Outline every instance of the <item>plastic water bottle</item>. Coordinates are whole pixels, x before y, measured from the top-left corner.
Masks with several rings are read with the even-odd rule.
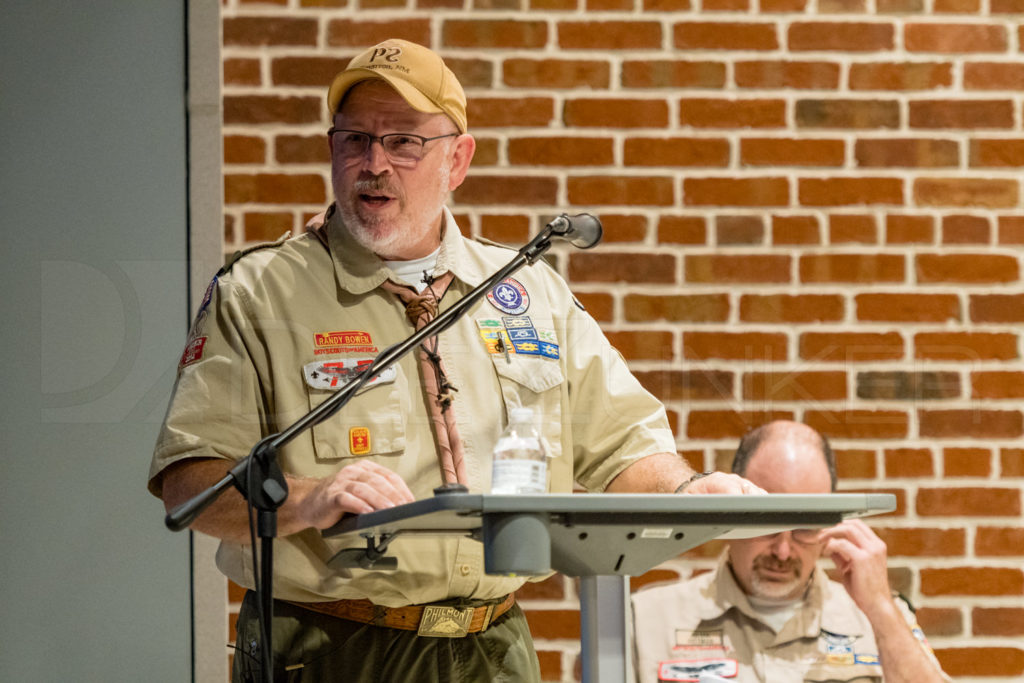
[[[546,452],[534,423],[534,414],[531,408],[520,407],[510,410],[510,423],[499,439],[493,451],[492,485],[491,492],[495,494],[528,494],[545,493],[547,489],[547,473]]]

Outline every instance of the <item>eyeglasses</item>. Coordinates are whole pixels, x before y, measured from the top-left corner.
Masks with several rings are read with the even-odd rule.
[[[819,534],[822,529],[812,528],[797,528],[789,530],[793,541],[798,544],[807,546],[814,545],[819,543]],[[779,533],[769,535],[772,538],[779,536]]]
[[[328,136],[335,136],[334,152],[344,158],[355,158],[364,156],[374,141],[380,141],[385,154],[392,163],[409,165],[417,163],[425,156],[424,146],[431,141],[461,135],[457,132],[431,137],[426,137],[408,133],[394,133],[376,136],[360,131],[332,128],[328,130]]]

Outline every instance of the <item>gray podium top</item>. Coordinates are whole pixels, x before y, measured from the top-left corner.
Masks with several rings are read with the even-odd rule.
[[[845,519],[893,511],[897,503],[893,494],[863,493],[742,495],[574,494],[504,495],[457,493],[445,493],[393,508],[346,518],[323,532],[325,536],[364,536],[371,547],[378,537],[383,551],[391,540],[409,534],[455,534],[474,537],[485,544],[485,571],[496,574],[540,574],[552,569],[571,576],[612,575],[638,575],[668,559],[712,539],[752,537],[800,527],[828,527]]]

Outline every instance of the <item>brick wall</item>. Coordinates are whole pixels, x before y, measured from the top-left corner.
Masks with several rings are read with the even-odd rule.
[[[329,201],[324,92],[331,78],[357,50],[388,37],[404,37],[440,51],[467,88],[470,127],[480,142],[472,174],[454,196],[453,209],[467,233],[520,244],[557,213],[594,212],[606,225],[605,243],[591,252],[552,251],[558,267],[648,388],[667,403],[683,454],[698,468],[728,467],[728,455],[743,430],[775,416],[806,421],[833,439],[844,489],[894,492],[900,509],[872,523],[889,544],[893,584],[911,597],[942,663],[959,680],[1019,680],[1024,673],[1024,532],[1021,503],[1024,486],[1024,371],[1018,327],[1024,320],[1024,286],[1021,276],[1024,59],[1023,0],[301,0],[223,0],[225,241],[229,250],[297,228]],[[578,679],[576,585],[557,576],[522,593],[548,681]],[[635,581],[665,579],[710,566],[719,547],[714,542]]]

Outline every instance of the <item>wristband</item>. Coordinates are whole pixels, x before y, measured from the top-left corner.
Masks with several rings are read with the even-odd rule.
[[[699,472],[694,474],[675,489],[674,493],[677,494],[683,493],[688,486],[694,482],[711,474],[711,471],[706,471],[704,472]]]

